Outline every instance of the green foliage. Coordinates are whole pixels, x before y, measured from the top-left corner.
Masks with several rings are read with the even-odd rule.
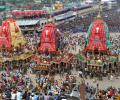
[[[85,60],[83,56],[79,54],[77,54],[77,58],[81,61],[84,61]]]

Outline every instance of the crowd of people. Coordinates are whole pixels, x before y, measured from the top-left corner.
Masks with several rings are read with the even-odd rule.
[[[96,87],[90,86],[89,83],[86,83],[86,88],[85,86],[86,92],[87,96],[86,94],[86,100],[119,100],[120,98],[120,89],[119,88],[115,88],[111,86],[109,87],[104,88],[106,89],[99,89],[99,84],[96,84]]]
[[[73,82],[74,84],[76,81],[75,77],[73,75],[69,75],[67,74],[61,78],[57,78],[57,80],[52,76],[46,75],[48,76],[43,75],[39,75],[39,77],[33,76],[32,75],[29,69],[28,70],[26,73],[22,74],[23,73],[19,70],[9,70],[6,74],[6,70],[0,72],[0,77],[1,75],[0,82],[0,100],[61,100],[62,98],[66,98],[65,94],[70,94],[71,90],[72,90],[74,86]]]
[[[76,86],[77,78],[78,76],[76,76],[71,73],[67,74],[61,73],[60,78],[54,78],[54,76],[47,75],[43,75],[39,74],[40,75],[35,75],[32,69],[35,65],[33,62],[33,66],[31,63],[27,68],[27,69],[23,74],[22,69],[24,67],[20,68],[14,69],[11,67],[6,68],[1,70],[0,73],[0,100],[50,100],[60,100],[67,97],[72,91],[74,87],[75,84]],[[59,27],[62,33],[62,47],[63,51],[67,51],[75,54],[80,53],[84,49],[85,45],[86,33],[90,24],[93,20],[97,13],[93,13],[83,18],[78,18],[73,21],[65,23],[60,26]],[[120,98],[120,93],[119,89],[116,89],[112,87],[108,88],[110,89],[103,90],[99,89],[99,86],[93,87],[89,86],[87,82],[85,87],[86,89],[86,95],[87,93],[86,99],[91,100],[107,100],[116,98]],[[110,30],[111,52],[114,54],[120,54],[120,36],[119,31],[120,33],[119,21],[118,23],[116,19],[115,26],[111,18],[110,20],[108,16],[115,17],[110,15],[111,12],[108,12],[107,16],[105,18],[106,23],[107,23]],[[90,78],[92,78],[98,74],[91,73],[93,72],[86,67],[86,63],[80,61],[78,66],[78,62],[76,62],[76,66],[72,66],[73,68],[76,67],[77,72],[82,71],[78,74],[80,74],[80,78],[86,78],[89,74]],[[32,48],[32,51],[37,50],[38,45],[40,40],[39,35],[39,34],[34,33],[36,34],[25,34],[25,38],[27,39],[29,48]],[[116,34],[112,33],[111,32],[116,32],[114,33]],[[11,65],[8,66],[12,66],[12,63]],[[101,73],[100,76],[101,78]]]
[[[113,33],[113,36],[112,33],[110,39],[112,46],[111,44],[111,49],[113,54],[120,54],[120,37],[119,33]]]
[[[52,76],[47,76],[41,75],[38,77],[30,76],[33,75],[29,73],[33,73],[28,69],[28,72],[24,74],[20,74],[23,73],[19,70],[12,70],[5,72],[7,71],[1,71],[0,89],[0,98],[2,98],[2,100],[39,100],[61,100],[62,98],[66,98],[66,94],[71,95],[73,95],[72,92],[73,89],[76,84],[75,84],[77,80],[76,79],[80,76],[76,76],[72,74],[65,74],[64,76],[58,77],[56,79]],[[96,87],[90,86],[89,83],[84,82],[86,83],[85,84],[86,100],[95,100],[108,99],[108,100],[111,98],[119,98],[120,94],[119,89],[114,89],[116,88],[111,87],[105,90],[103,90],[99,89],[99,84],[96,85]],[[72,100],[74,99],[69,99]],[[75,99],[78,100],[80,99]]]
[[[103,90],[98,90],[96,94],[96,99],[98,100],[105,99],[109,100],[113,99],[114,100],[119,100],[120,98],[120,90],[113,87],[108,87],[107,89]]]

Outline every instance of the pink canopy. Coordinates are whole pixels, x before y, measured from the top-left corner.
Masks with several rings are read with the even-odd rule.
[[[47,12],[42,10],[23,10],[25,11],[19,10],[14,10],[10,13],[14,16],[29,16],[38,15],[38,16],[43,14],[47,14]]]

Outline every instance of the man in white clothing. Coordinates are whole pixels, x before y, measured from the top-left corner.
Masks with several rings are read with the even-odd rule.
[[[17,91],[16,97],[17,95],[17,100],[22,100],[22,92],[20,91],[21,90]]]
[[[11,100],[16,100],[16,93],[15,92],[11,92]]]

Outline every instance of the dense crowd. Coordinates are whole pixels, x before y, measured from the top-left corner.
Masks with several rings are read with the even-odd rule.
[[[26,71],[21,68],[15,69],[12,68],[10,64],[8,68],[1,69],[0,74],[0,100],[10,100],[56,100],[60,100],[67,97],[69,95],[67,94],[72,95],[72,94],[74,87],[77,83],[76,83],[78,78],[71,73],[67,74],[61,73],[60,78],[55,79],[54,76],[38,74],[40,75],[35,75],[31,68],[35,66],[34,62],[28,66]],[[60,26],[59,27],[61,31],[63,36],[62,41],[63,41],[62,46],[63,51],[68,51],[76,54],[80,52],[84,49],[85,45],[86,34],[88,27],[96,14],[97,13],[94,13],[89,15],[82,19],[83,18],[78,18],[73,21],[65,23]],[[91,100],[104,100],[115,99],[116,97],[120,98],[120,90],[112,87],[109,88],[104,90],[99,89],[98,83],[96,87],[92,87],[87,83],[85,87],[86,95],[86,99]],[[110,30],[110,32],[111,52],[114,54],[120,54],[120,36],[119,31],[120,33],[119,21],[115,20],[114,19],[115,23],[111,23],[114,21],[112,21],[114,16],[112,16],[112,19],[109,19],[110,12],[109,11],[105,18],[106,23],[107,23]],[[79,74],[80,78],[87,78],[87,76],[90,76],[90,78],[95,78],[93,77],[98,75],[94,73],[87,68],[85,63],[80,61],[78,66],[77,63],[78,65],[78,61],[75,66],[78,73],[79,70]],[[35,33],[31,34],[25,34],[25,38],[27,39],[29,48],[32,48],[33,51],[36,50],[39,44],[39,34]],[[111,74],[111,80],[113,76]],[[116,33],[111,33],[111,32],[115,32]],[[100,76],[101,79],[101,73],[99,76]],[[68,95],[66,97],[65,93],[66,94]]]
[[[96,84],[96,87],[93,87],[88,84],[90,83],[87,83],[86,86],[85,90],[86,88],[86,95],[87,93],[86,100],[119,100],[120,98],[120,91],[119,87],[118,89],[111,86],[110,87],[106,87],[103,91],[103,89],[99,89],[99,84]]]
[[[110,41],[112,45],[111,44],[111,49],[113,54],[120,54],[120,37],[119,33],[113,33],[113,37],[111,33]]]
[[[1,70],[0,77],[1,75],[0,86],[0,100],[62,100],[60,99],[65,98],[65,94],[70,94],[70,93],[74,86],[73,83],[77,82],[76,81],[74,76],[73,75],[69,75],[67,74],[63,77],[59,79],[55,80],[53,76],[48,76],[50,75],[44,76],[46,75],[40,75],[39,78],[37,77],[32,76],[32,72],[28,71],[26,72],[28,73],[22,74],[23,73],[19,70],[9,70],[6,74],[6,70],[2,71]]]
[[[113,99],[114,100],[119,100],[120,98],[120,90],[113,87],[108,87],[107,89],[103,90],[98,90],[96,94],[96,99],[98,100],[105,99],[109,100]]]

